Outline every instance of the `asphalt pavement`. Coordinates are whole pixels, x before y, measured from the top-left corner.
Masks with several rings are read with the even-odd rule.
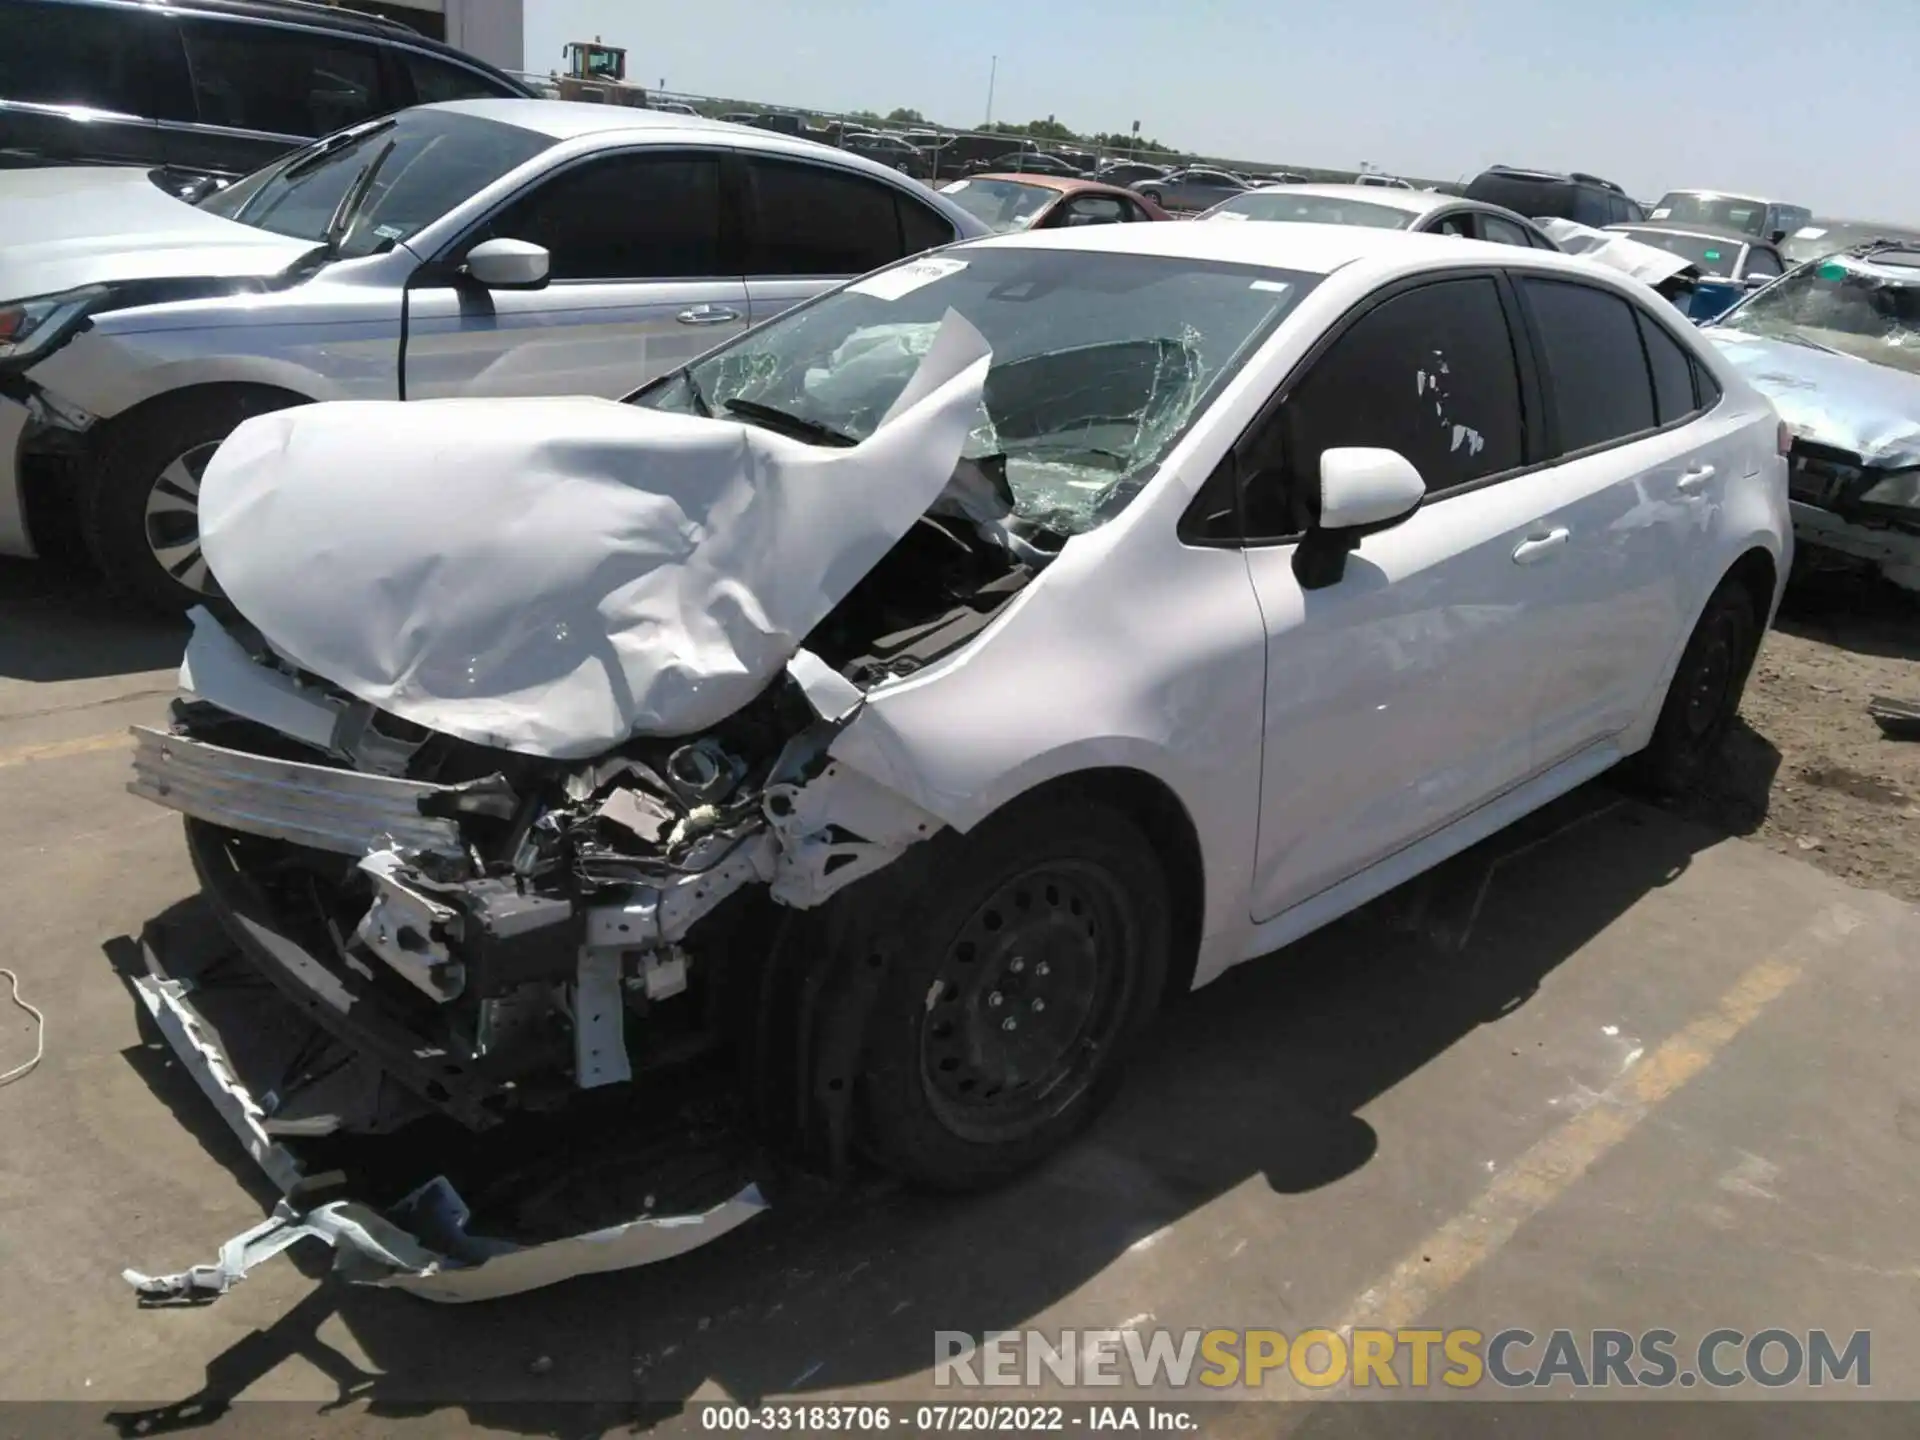
[[[933,1384],[937,1331],[1301,1329],[1672,1330],[1682,1354],[1710,1330],[1871,1333],[1871,1386],[1729,1387],[1733,1400],[1816,1394],[1920,1400],[1920,1097],[1911,1039],[1920,1029],[1920,913],[1759,846],[1685,824],[1596,784],[1320,935],[1231,973],[1170,1012],[1113,1110],[1065,1155],[1014,1187],[976,1199],[931,1199],[870,1181],[775,1209],[713,1246],[649,1270],[595,1276],[510,1299],[454,1308],[325,1279],[326,1253],[274,1262],[204,1309],[140,1310],[120,1271],[183,1269],[259,1219],[274,1197],[139,1012],[121,975],[144,923],[190,902],[194,886],[175,817],[126,794],[127,726],[163,717],[185,628],[127,619],[44,566],[0,565],[0,918],[7,964],[47,1018],[45,1062],[0,1094],[0,1401],[67,1401],[39,1413],[46,1424],[290,1434],[580,1433],[618,1422],[637,1401],[688,1407],[651,1425],[698,1431],[704,1402],[956,1398]],[[1381,1407],[1334,1400],[1207,1410],[1203,1433],[1359,1433]],[[28,1018],[0,1003],[0,1072],[32,1052]],[[1639,1412],[1665,1433],[1703,1433],[1696,1406]],[[1257,1390],[1270,1402],[1303,1397],[1283,1368]],[[1443,1397],[1473,1403],[1522,1393],[1485,1383]]]

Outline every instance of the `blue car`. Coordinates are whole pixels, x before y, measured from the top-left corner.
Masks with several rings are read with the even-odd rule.
[[[1706,225],[1635,223],[1607,227],[1642,243],[1664,249],[1689,261],[1700,277],[1683,310],[1698,324],[1717,317],[1751,292],[1781,276],[1789,268],[1775,244],[1754,238],[1738,231]]]

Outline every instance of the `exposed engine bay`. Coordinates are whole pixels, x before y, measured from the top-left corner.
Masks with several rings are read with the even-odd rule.
[[[268,927],[327,973],[314,982],[350,993],[338,1021],[367,1039],[412,1104],[381,1090],[377,1107],[309,1113],[296,1093],[276,1097],[303,1133],[390,1129],[430,1106],[479,1128],[520,1107],[557,1103],[570,1090],[615,1085],[719,1043],[717,957],[731,929],[717,912],[750,886],[789,906],[813,907],[938,828],[938,821],[828,756],[827,747],[876,683],[939,659],[979,633],[1045,562],[1044,534],[1010,548],[997,521],[973,521],[946,503],[922,518],[820,623],[789,667],[754,701],[697,737],[633,740],[588,761],[558,761],[475,744],[385,714],[281,658],[257,631],[198,612],[172,733],[141,732],[134,792],[188,813],[197,869],[218,906],[242,917],[237,938],[252,951]],[[248,671],[302,717],[243,699],[230,677]],[[992,488],[964,462],[958,482],[974,488]],[[264,797],[291,782],[299,804]]]

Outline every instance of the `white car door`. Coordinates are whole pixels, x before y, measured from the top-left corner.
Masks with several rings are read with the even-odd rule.
[[[1525,480],[1546,492],[1538,529],[1529,537],[1531,565],[1546,583],[1537,588],[1543,646],[1535,664],[1538,767],[1546,768],[1628,728],[1641,716],[1685,625],[1700,581],[1687,573],[1731,469],[1742,462],[1732,423],[1698,424],[1693,364],[1660,322],[1613,289],[1538,275],[1513,276],[1538,362],[1550,467]]]
[[[511,238],[545,246],[551,256],[551,280],[536,290],[491,290],[469,283],[416,287],[411,291],[404,390],[407,396],[589,394],[614,398],[702,353],[747,325],[748,303],[744,276],[720,272],[740,265],[722,228],[721,177],[726,151],[649,147],[594,156],[539,180],[464,239],[448,260],[456,265],[464,251],[486,239]]]
[[[1545,573],[1514,563],[1514,551],[1535,524],[1539,497],[1508,477],[1527,460],[1521,381],[1498,280],[1483,272],[1391,287],[1311,360],[1259,431],[1242,496],[1248,534],[1275,538],[1245,551],[1268,635],[1264,739],[1253,919],[1264,921],[1440,828],[1528,777],[1533,760],[1531,703]],[[1296,572],[1297,538],[1307,526],[1321,452],[1346,445],[1395,449],[1421,471],[1429,496],[1411,518],[1362,540],[1335,583],[1310,589]]]
[[[758,324],[835,285],[956,238],[954,227],[946,218],[899,187],[833,164],[746,153],[739,157],[749,238],[746,281],[751,323]]]

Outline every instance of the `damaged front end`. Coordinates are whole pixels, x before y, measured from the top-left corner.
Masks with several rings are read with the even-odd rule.
[[[275,507],[301,503],[287,466],[317,410],[262,417],[269,444],[236,437],[239,459],[202,491],[210,559],[244,614],[274,619],[271,633],[197,610],[170,727],[137,729],[132,793],[182,813],[201,887],[247,979],[265,978],[298,1018],[278,1054],[242,1076],[244,1039],[210,1016],[220,968],[158,955],[135,985],[171,1045],[288,1200],[275,1220],[233,1241],[218,1266],[134,1281],[150,1300],[194,1299],[222,1292],[252,1264],[305,1237],[333,1243],[350,1278],[405,1284],[435,1298],[474,1298],[673,1252],[731,1227],[763,1205],[749,1175],[688,1211],[617,1222],[622,1242],[524,1261],[525,1247],[468,1235],[462,1196],[446,1175],[426,1176],[379,1208],[358,1199],[313,1200],[310,1169],[293,1150],[452,1124],[478,1140],[612,1096],[663,1109],[690,1068],[765,1080],[768,1051],[805,1051],[808,1039],[778,1033],[796,977],[773,974],[779,914],[816,908],[942,828],[938,818],[834,756],[834,743],[864,712],[867,688],[963,646],[1023,587],[1035,568],[981,515],[981,478],[957,456],[985,374],[984,348],[963,333],[920,379],[920,405],[829,473],[793,442],[717,422],[682,422],[616,406],[613,424],[698,450],[680,471],[679,520],[723,546],[719,517],[751,530],[754,502],[797,524],[777,466],[833,483],[827,502],[861,506],[862,464],[907,487],[910,518],[874,517],[805,543],[718,576],[704,615],[747,617],[718,636],[660,625],[658,598],[628,583],[629,623],[606,598],[541,620],[524,651],[495,667],[493,693],[477,702],[423,682],[446,630],[374,614],[373,619],[268,592]],[[662,658],[651,668],[586,666],[529,680],[514,664],[542,665],[597,618],[590,654],[644,635]],[[468,619],[457,536],[432,562],[433,603]],[[684,602],[700,563],[697,542],[658,585]],[[542,598],[516,597],[496,573],[490,593],[518,615],[557,588],[541,571]],[[619,521],[583,532],[580,514],[560,514],[555,534],[621,534]],[[238,473],[261,454],[278,462],[272,488]],[[676,734],[648,733],[705,710],[719,717]],[[400,635],[415,651],[376,682]],[[880,438],[919,459],[902,477]],[[622,733],[584,754],[597,725]],[[492,558],[484,516],[473,553]],[[699,469],[731,455],[732,475]],[[306,516],[295,531],[325,549]],[[619,1119],[597,1145],[617,1148]]]

